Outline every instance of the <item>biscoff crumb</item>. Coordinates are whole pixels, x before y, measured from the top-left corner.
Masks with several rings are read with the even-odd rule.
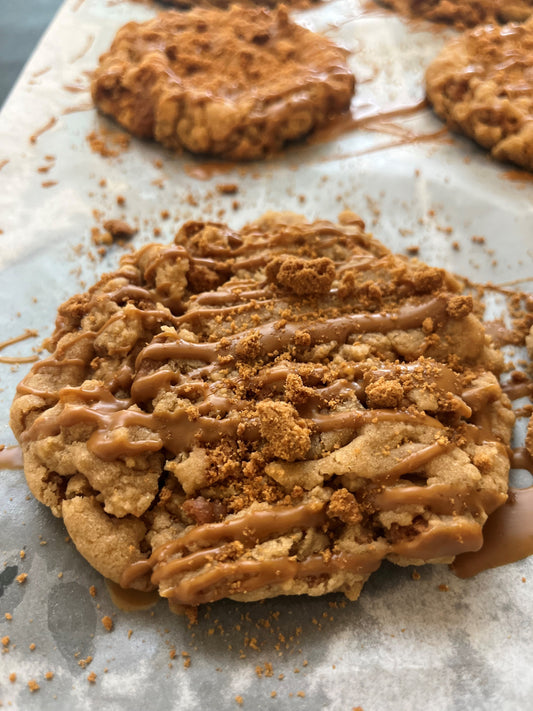
[[[9,675],[9,680],[11,683],[15,683],[17,676],[15,672],[11,672]]]
[[[244,704],[243,703],[243,699],[242,696],[238,695],[236,696],[235,697],[235,701],[240,705]]]
[[[272,691],[271,692],[271,698],[275,698],[277,696],[277,692],[274,690]]]
[[[17,576],[16,575],[16,579],[17,583],[22,584],[25,582],[28,576],[27,573],[22,573]]]
[[[36,644],[32,642],[33,643],[30,643],[29,647],[30,651],[34,651],[36,648]]]
[[[24,559],[26,555],[25,551],[24,550],[20,550],[19,554],[20,558],[20,559]]]
[[[411,575],[412,579],[416,581],[420,580],[421,577],[417,570],[413,570]]]
[[[129,629],[127,635],[128,639],[130,639],[133,633],[133,630],[131,629]]]
[[[445,584],[439,584],[438,589],[442,592],[448,592],[449,590],[449,586]]]
[[[5,613],[5,618],[7,621],[11,621],[12,619],[12,614],[10,613]]]
[[[176,651],[175,647],[171,647],[171,648],[169,651],[169,657],[172,661],[176,656]]]
[[[104,627],[108,632],[112,631],[113,627],[113,620],[107,615],[102,618],[101,622]]]
[[[96,588],[94,585],[91,585],[89,589],[89,592],[90,594],[93,598],[96,597],[97,593]]]
[[[31,693],[33,693],[39,690],[40,688],[39,684],[33,679],[32,679],[27,682],[27,684]]]
[[[90,672],[87,677],[87,679],[89,682],[89,683],[93,684],[96,682],[97,676],[95,672]]]
[[[45,678],[47,681],[51,681],[54,677],[54,672],[50,671],[49,671],[45,673]]]
[[[305,693],[304,691],[298,691],[297,694],[298,697],[303,698],[304,698],[306,694]]]
[[[234,183],[224,183],[216,185],[216,190],[221,194],[225,194],[230,195],[238,193],[238,185]]]
[[[10,637],[8,636],[3,636],[1,640],[3,646],[6,647],[9,645],[10,641]]]

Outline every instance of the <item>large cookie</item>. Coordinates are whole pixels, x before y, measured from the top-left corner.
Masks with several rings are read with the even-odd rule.
[[[352,213],[343,213],[340,225],[322,221],[310,224],[295,215],[269,214],[237,233],[218,223],[186,222],[171,245],[149,244],[122,259],[120,268],[60,307],[54,334],[47,345],[52,354],[34,366],[18,388],[11,415],[12,427],[22,447],[27,480],[34,495],[64,519],[69,535],[85,558],[107,578],[142,590],[156,587],[172,604],[198,604],[226,597],[250,600],[285,594],[322,594],[338,590],[355,600],[368,576],[385,558],[401,565],[451,561],[457,553],[480,548],[486,516],[506,500],[509,466],[508,448],[514,416],[497,380],[503,363],[473,312],[473,300],[449,273],[393,254],[364,231],[364,222]]]
[[[533,0],[377,0],[382,4],[395,10],[412,17],[422,17],[431,21],[451,24],[459,29],[463,29],[485,23],[523,22],[533,14]]]
[[[101,57],[92,82],[93,100],[100,110],[110,115],[136,136],[155,139],[171,149],[185,148],[194,153],[209,154],[238,160],[261,158],[279,149],[284,143],[304,136],[331,117],[349,108],[354,89],[355,80],[346,63],[346,52],[326,39],[292,22],[283,7],[275,11],[234,6],[228,10],[196,9],[188,13],[168,11],[145,23],[130,22],[118,32],[109,51]]]
[[[436,113],[454,129],[461,131],[489,150],[493,156],[499,160],[513,162],[526,169],[533,170],[533,19],[522,25],[485,26],[474,29],[448,43],[428,68],[426,74],[426,85],[427,95]]]

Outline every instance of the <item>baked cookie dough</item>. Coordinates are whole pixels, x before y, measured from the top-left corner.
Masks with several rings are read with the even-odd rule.
[[[500,27],[489,25],[476,28],[449,42],[428,68],[426,74],[426,89],[428,98],[437,114],[453,129],[464,133],[489,150],[495,159],[509,161],[529,170],[533,170],[533,18],[523,25],[511,24]]]
[[[514,416],[497,380],[504,363],[475,314],[473,298],[462,293],[460,283],[445,271],[393,254],[365,231],[362,219],[347,211],[336,225],[326,221],[310,223],[292,214],[269,214],[238,232],[218,223],[187,222],[170,245],[150,244],[122,258],[120,268],[60,307],[54,333],[47,345],[51,355],[35,365],[19,386],[11,411],[11,425],[21,445],[27,482],[33,494],[64,520],[68,533],[83,556],[103,575],[126,587],[157,590],[174,608],[222,599],[253,600],[288,594],[319,595],[340,590],[355,600],[367,578],[385,558],[400,565],[450,561],[460,552],[479,549],[486,516],[506,500],[509,466],[508,448]]]
[[[196,9],[188,13],[168,11],[145,23],[130,22],[119,30],[109,51],[102,56],[92,82],[92,94],[96,106],[138,137],[155,139],[167,147],[239,160],[261,158],[278,150],[287,142],[303,137],[331,117],[349,109],[356,80],[346,64],[346,52],[323,37],[291,22],[284,7],[274,11],[234,6],[228,10]]]
[[[321,2],[321,0],[159,0],[162,4],[171,6],[186,10],[197,7],[212,7],[227,8],[231,5],[236,3],[240,6],[263,7],[273,8],[282,3],[286,6],[291,8],[302,9],[308,8]]]
[[[463,29],[485,23],[523,22],[533,14],[533,0],[378,0],[379,3],[406,15],[413,17],[422,17],[431,21],[451,24],[459,29]]]

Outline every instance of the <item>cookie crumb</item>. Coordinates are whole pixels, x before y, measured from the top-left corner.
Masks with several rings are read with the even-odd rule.
[[[417,570],[413,570],[411,575],[412,579],[416,581],[420,580],[421,577]]]
[[[238,185],[234,183],[224,183],[216,185],[216,189],[220,194],[233,195],[238,192]]]
[[[27,684],[31,693],[33,693],[39,690],[40,688],[39,684],[33,679],[32,679],[27,682]]]
[[[15,672],[11,672],[9,675],[9,680],[11,683],[15,683],[17,676]]]
[[[89,592],[90,594],[93,598],[96,597],[97,593],[96,588],[94,585],[91,585],[89,589]]]
[[[235,701],[240,705],[244,704],[243,703],[243,697],[239,695],[235,696]]]
[[[101,622],[104,627],[108,632],[112,631],[113,627],[113,620],[107,615],[102,618]]]
[[[1,640],[3,646],[6,647],[9,645],[10,641],[10,637],[8,636],[3,636]]]
[[[87,677],[87,679],[89,682],[89,683],[93,684],[96,682],[97,676],[95,672],[90,672]]]
[[[50,671],[49,671],[45,673],[45,678],[47,681],[51,681],[54,677],[54,672]]]
[[[32,642],[33,643],[30,643],[29,647],[30,651],[34,651],[36,648],[36,644]]]
[[[438,589],[442,592],[448,592],[449,590],[449,586],[445,584],[441,583],[443,584],[439,584]]]
[[[5,618],[7,621],[11,621],[12,619],[12,614],[10,613],[5,613]]]
[[[28,576],[26,573],[23,573],[16,576],[16,579],[17,583],[22,584],[25,582]]]

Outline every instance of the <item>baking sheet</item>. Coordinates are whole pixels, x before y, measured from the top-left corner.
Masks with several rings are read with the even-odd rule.
[[[78,556],[61,523],[29,495],[21,471],[0,472],[1,519],[0,636],[11,638],[0,659],[0,701],[14,709],[202,709],[350,709],[407,711],[429,705],[434,709],[530,709],[532,691],[533,558],[460,581],[445,566],[421,567],[416,581],[411,571],[386,564],[369,579],[358,602],[348,603],[341,595],[324,598],[290,598],[243,605],[224,601],[201,608],[198,625],[169,613],[164,600],[150,611],[124,612],[113,606],[103,579]],[[51,331],[58,304],[114,266],[125,249],[114,245],[102,258],[91,241],[91,230],[107,219],[122,218],[139,227],[133,246],[153,240],[153,228],[161,229],[160,241],[170,241],[182,220],[209,217],[238,227],[268,209],[298,211],[306,216],[333,219],[346,207],[360,213],[376,236],[397,252],[418,245],[420,258],[476,280],[503,283],[518,279],[527,290],[533,271],[533,181],[516,179],[511,167],[496,164],[465,138],[450,136],[412,143],[409,139],[438,132],[442,125],[427,109],[389,122],[378,130],[353,131],[316,145],[300,144],[265,162],[234,166],[170,154],[157,145],[132,140],[128,148],[106,158],[92,150],[86,138],[89,133],[106,134],[109,145],[118,129],[89,106],[88,75],[120,26],[130,19],[146,20],[159,9],[154,5],[100,0],[67,0],[26,68],[0,116],[0,264],[3,301],[0,317],[1,341],[35,328],[40,336],[8,347],[0,355],[28,356]],[[415,104],[423,98],[423,69],[453,32],[421,23],[410,23],[354,0],[335,0],[297,15],[304,25],[326,34],[352,51],[349,61],[360,81],[352,109],[358,117]],[[7,415],[16,385],[30,366],[0,364],[0,443],[15,444]],[[237,183],[237,195],[219,195],[215,186],[221,183]],[[108,633],[100,622],[104,614],[113,617],[114,629]],[[33,678],[41,688],[32,694],[26,683]],[[13,578],[22,572],[29,576],[22,585]],[[91,671],[97,675],[93,685],[86,678]]]

